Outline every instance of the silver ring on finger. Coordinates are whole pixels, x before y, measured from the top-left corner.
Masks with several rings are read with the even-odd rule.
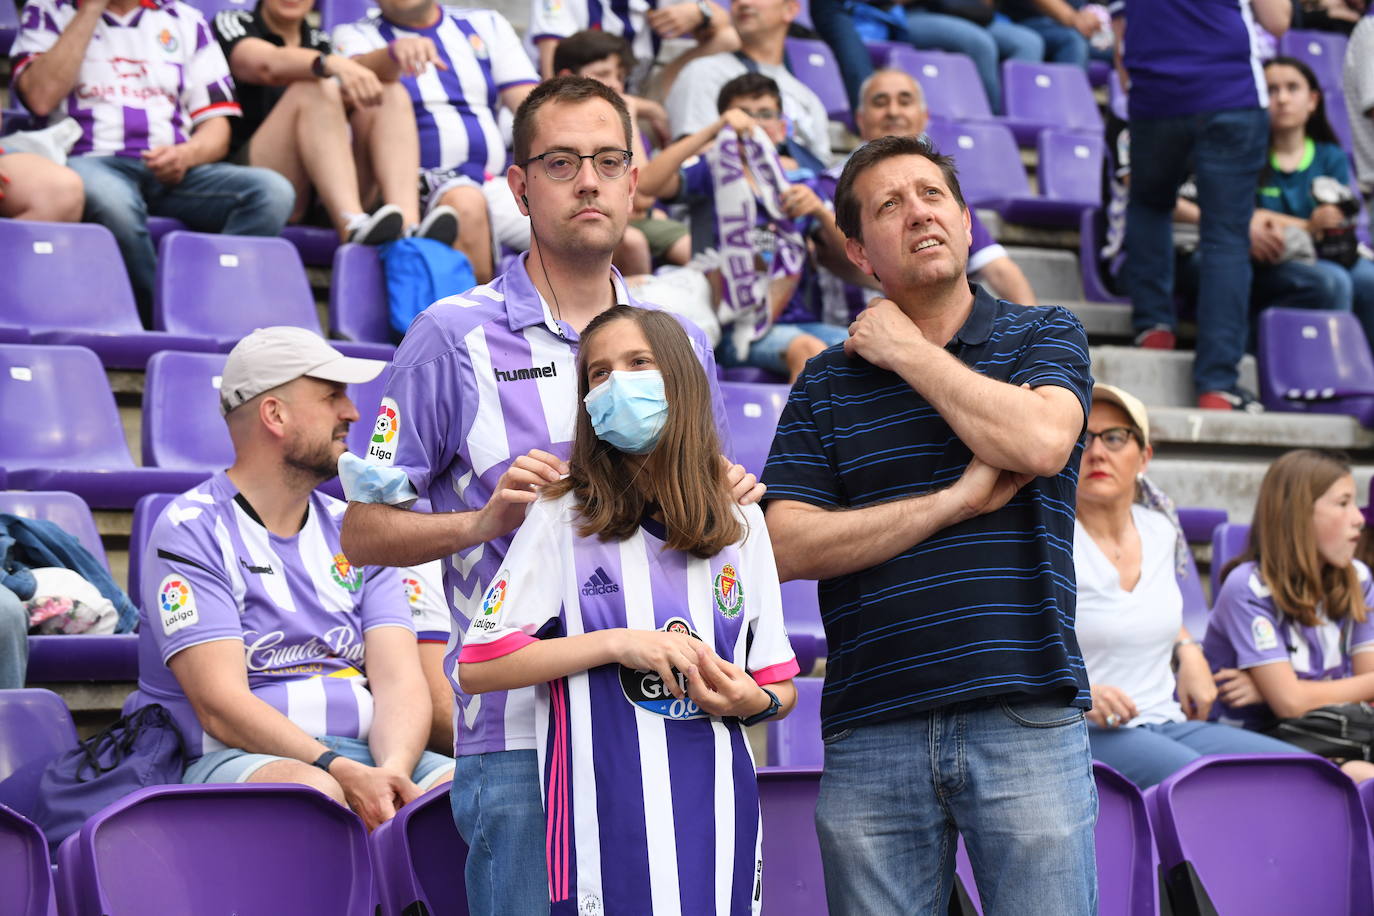
[[[1109,728],[1115,728],[1121,724],[1121,719],[1116,713],[1109,713],[1105,718],[1106,723]]]

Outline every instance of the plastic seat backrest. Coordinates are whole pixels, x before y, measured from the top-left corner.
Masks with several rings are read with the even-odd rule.
[[[78,495],[64,491],[0,491],[0,512],[23,517],[51,521],[73,536],[98,560],[108,568],[108,559],[90,508]]]
[[[782,410],[786,403],[790,389],[787,385],[725,381],[719,384],[724,402],[736,461],[744,466],[747,471],[761,477],[771,446]]]
[[[1103,122],[1085,70],[1076,65],[1007,60],[1002,65],[1003,91],[1007,119],[1043,124],[1071,130],[1102,134]]]
[[[22,325],[33,333],[52,330],[95,331],[134,335],[143,332],[130,282],[113,235],[103,226],[92,223],[55,223],[0,219],[0,251],[5,251],[4,282],[0,284],[0,310],[4,323]]]
[[[886,66],[904,71],[913,77],[921,87],[928,111],[932,117],[955,121],[970,120],[990,120],[994,118],[987,96],[972,59],[964,54],[930,50],[919,50],[907,45],[893,45]]]
[[[940,152],[955,157],[963,194],[969,204],[1006,198],[1031,197],[1029,182],[1013,135],[1004,125],[993,123],[954,123],[932,119],[926,132]]]
[[[186,470],[220,470],[233,462],[233,448],[224,419],[219,410],[219,384],[226,360],[226,355],[161,351],[148,361],[143,400],[142,452],[145,465]]]
[[[1039,153],[1038,168],[1039,193],[1043,198],[1077,203],[1092,208],[1101,206],[1102,168],[1105,144],[1101,138],[1079,133],[1049,129],[1040,133],[1037,144]]]
[[[334,333],[348,340],[388,343],[390,339],[387,292],[384,272],[380,257],[375,247],[353,244],[345,244],[336,249],[333,260],[333,276],[330,294],[330,324]]]
[[[177,498],[176,494],[149,494],[140,498],[135,505],[134,510],[129,545],[127,594],[136,605],[142,606],[140,579],[144,555],[147,551],[149,538],[158,519],[172,501]]]

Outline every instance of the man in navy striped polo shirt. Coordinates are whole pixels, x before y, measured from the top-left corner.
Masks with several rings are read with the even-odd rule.
[[[879,280],[887,297],[875,300],[850,327],[850,339],[812,359],[790,394],[766,468],[767,518],[782,578],[819,578],[821,608],[830,650],[822,708],[825,764],[817,816],[831,913],[944,913],[953,875],[956,829],[965,839],[982,899],[989,912],[1095,914],[1094,827],[1096,804],[1083,710],[1090,705],[1087,677],[1074,635],[1073,509],[1082,432],[1092,387],[1085,331],[1071,313],[1058,307],[1022,307],[995,298],[965,278],[971,223],[950,158],[938,155],[923,137],[875,139],[853,154],[836,189],[836,215],[852,261]]]

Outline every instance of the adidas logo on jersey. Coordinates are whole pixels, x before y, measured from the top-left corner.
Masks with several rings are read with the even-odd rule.
[[[581,590],[583,596],[614,594],[620,592],[620,586],[612,581],[602,567],[597,567],[593,574],[584,583]]]

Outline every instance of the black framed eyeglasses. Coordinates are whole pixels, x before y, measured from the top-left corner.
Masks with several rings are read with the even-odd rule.
[[[573,151],[560,149],[548,151],[525,161],[520,165],[527,167],[535,161],[541,161],[546,175],[553,181],[567,181],[573,179],[581,169],[582,160],[593,160],[594,169],[601,178],[609,180],[617,179],[626,174],[632,159],[632,154],[629,150],[619,149],[609,149],[586,155],[582,155]]]
[[[1137,429],[1121,426],[1106,429],[1096,432],[1090,430],[1085,433],[1084,449],[1090,448],[1094,440],[1100,438],[1108,451],[1117,452],[1124,448],[1130,441],[1135,440],[1143,447],[1144,443],[1143,438]]]

